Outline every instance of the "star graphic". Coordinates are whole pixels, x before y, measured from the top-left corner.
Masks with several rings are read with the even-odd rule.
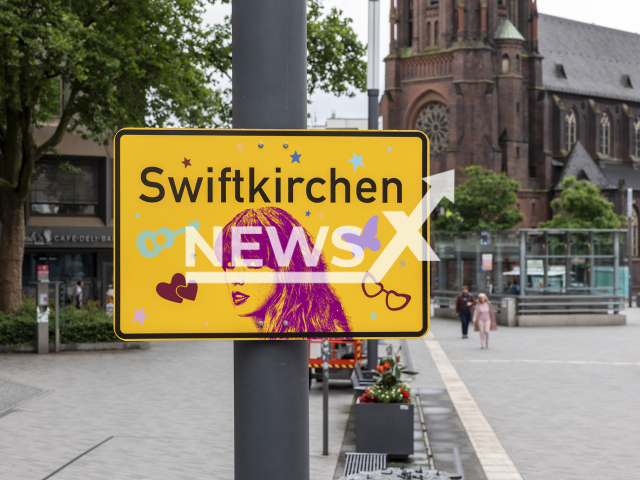
[[[143,324],[143,320],[149,316],[144,313],[144,307],[140,310],[138,310],[134,309],[135,313],[135,315],[132,321],[139,321],[142,326]]]
[[[305,216],[310,217],[311,214],[310,211],[307,211],[305,214]]]
[[[400,265],[402,267],[404,267],[406,264],[407,263],[403,260],[401,260]]]
[[[362,161],[363,156],[357,156],[354,152],[353,154],[353,158],[348,160],[348,161],[352,163],[354,167],[354,171],[360,166],[365,166]]]
[[[387,148],[387,152],[391,152],[392,151],[392,147],[390,146],[388,147]]]
[[[324,213],[319,213],[318,218],[321,218],[322,219],[324,215],[322,214]]]
[[[183,162],[180,163],[183,163],[185,166],[186,169],[188,166],[192,166],[190,162],[190,159],[186,159],[186,157],[185,157]]]
[[[138,214],[137,212],[135,215],[136,218],[139,218],[140,216],[139,212]]]
[[[373,312],[369,315],[371,320],[377,320],[377,314]]]
[[[196,254],[194,253],[192,253],[191,256],[191,258],[195,259],[196,258]]]
[[[239,150],[242,154],[242,149],[245,148],[242,143],[242,142],[239,144],[237,144],[236,150]]]
[[[300,164],[301,163],[300,160],[301,154],[297,154],[297,151],[295,151],[293,155],[291,155],[289,156],[293,159],[292,160],[291,164],[292,163],[296,162]]]
[[[208,320],[207,322],[206,320],[204,323],[204,326],[208,326],[209,324]]]

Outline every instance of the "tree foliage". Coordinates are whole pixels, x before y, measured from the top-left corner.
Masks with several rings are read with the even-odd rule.
[[[231,18],[218,25],[207,25],[202,21],[205,10],[214,0],[3,0],[0,9],[0,148],[2,167],[0,171],[0,221],[3,227],[0,243],[0,311],[17,312],[22,305],[21,284],[24,231],[24,203],[28,196],[34,164],[46,153],[53,152],[68,132],[105,144],[120,127],[221,127],[230,125],[231,115],[230,90],[220,81],[232,74]],[[308,27],[308,91],[320,90],[339,95],[350,95],[365,88],[364,47],[358,42],[348,20],[335,7],[326,15],[319,0],[309,0]],[[52,135],[41,144],[35,143],[35,130],[48,125],[54,126]]]
[[[505,230],[513,228],[516,224],[524,220],[524,217],[517,207],[517,193],[520,189],[520,183],[507,177],[505,173],[497,174],[490,170],[486,170],[478,166],[471,166],[462,169],[463,173],[469,177],[466,182],[455,188],[455,204],[445,199],[440,205],[444,207],[445,213],[438,215],[437,219],[433,222],[435,229],[442,231],[468,231]]]
[[[579,180],[571,176],[565,178],[560,185],[561,191],[560,198],[551,201],[551,208],[555,213],[551,220],[539,224],[539,228],[556,228],[560,229],[577,228],[613,229],[618,228],[625,223],[624,217],[616,215],[613,209],[613,204],[605,199],[598,188],[586,180]]]

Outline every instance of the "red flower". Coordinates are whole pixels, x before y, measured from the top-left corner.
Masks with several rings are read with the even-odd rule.
[[[408,392],[403,392],[403,396],[406,398],[410,398],[408,397],[410,396]]]
[[[390,368],[390,364],[387,362],[385,362],[384,365],[385,369],[389,369]]]

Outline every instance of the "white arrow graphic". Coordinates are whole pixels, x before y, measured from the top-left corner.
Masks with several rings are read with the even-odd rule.
[[[369,270],[378,282],[380,281],[393,265],[406,247],[410,249],[419,261],[439,261],[438,257],[423,237],[419,230],[441,200],[445,197],[454,202],[455,173],[453,169],[446,172],[428,177],[422,178],[430,187],[427,193],[409,216],[403,211],[382,212],[396,230],[396,234]]]

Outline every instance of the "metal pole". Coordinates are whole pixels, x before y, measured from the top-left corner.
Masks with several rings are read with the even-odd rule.
[[[378,130],[379,108],[378,102],[379,94],[379,74],[380,60],[379,56],[380,48],[380,0],[369,0],[368,26],[367,83],[369,102],[368,130]]]
[[[56,353],[60,353],[60,339],[59,316],[60,310],[59,306],[60,302],[59,299],[60,283],[55,283],[55,349]]]
[[[309,480],[309,408],[308,385],[308,341],[279,341],[234,341],[234,374],[235,480],[278,478]],[[233,79],[233,128],[276,129],[306,129],[307,102],[306,77],[306,0],[232,0]],[[268,145],[269,139],[255,139],[261,141]]]
[[[628,250],[628,299],[629,307],[632,308],[632,288],[633,284],[632,277],[632,218],[633,189],[628,187],[627,192],[627,206],[628,234],[627,238]]]
[[[368,366],[367,364],[369,370],[375,370],[378,362],[378,348],[379,342],[376,338],[376,340],[367,340],[367,350]]]
[[[322,352],[323,356],[323,455],[328,455],[328,416],[329,386],[329,350],[330,348],[328,339],[324,339],[323,342]]]

